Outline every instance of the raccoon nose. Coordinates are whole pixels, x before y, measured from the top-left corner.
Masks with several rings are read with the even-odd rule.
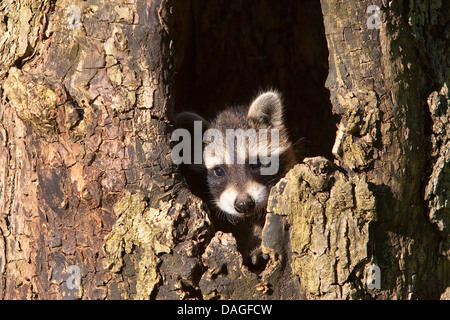
[[[234,206],[237,212],[242,213],[247,213],[252,210],[255,206],[255,202],[253,198],[251,196],[247,195],[246,197],[242,198],[237,198],[234,204]]]

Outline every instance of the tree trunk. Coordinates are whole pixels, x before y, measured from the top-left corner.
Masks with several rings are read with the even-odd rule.
[[[273,2],[167,0],[135,1],[41,1],[25,0],[0,3],[0,214],[0,299],[386,299],[449,298],[450,276],[449,203],[450,97],[447,85],[450,78],[448,4],[430,0],[418,3],[369,1]],[[262,248],[272,258],[260,274],[250,272],[243,264],[232,235],[215,230],[200,199],[191,194],[170,158],[173,112],[191,109],[210,115],[227,105],[248,102],[259,87],[275,86],[284,93],[289,128],[295,140],[306,135],[312,145],[305,161],[297,166],[273,189],[269,201]]]
[[[124,235],[131,235],[130,241],[120,240],[113,249],[111,231],[117,229],[122,218],[136,212],[135,225],[144,212],[131,211],[123,214],[117,206],[129,199],[138,208],[143,202],[149,211],[173,203],[175,190],[174,169],[169,157],[168,120],[172,113],[171,89],[173,64],[167,26],[169,7],[167,1],[96,2],[50,1],[4,1],[1,5],[1,79],[3,100],[1,105],[0,196],[0,271],[1,275],[0,296],[6,299],[71,299],[76,298],[91,299],[148,297],[154,287],[143,271],[151,255],[139,241],[150,241],[123,229]],[[178,212],[171,217],[181,216]]]
[[[376,199],[377,222],[370,228],[366,243],[368,254],[358,269],[371,262],[381,267],[381,291],[369,292],[371,296],[389,299],[424,298],[438,298],[450,286],[449,243],[449,225],[448,194],[445,186],[448,179],[448,100],[449,60],[448,31],[444,34],[440,31],[449,24],[448,4],[426,1],[411,3],[404,1],[376,3],[380,9],[380,29],[374,28],[374,12],[366,2],[348,1],[344,4],[323,0],[322,7],[330,56],[330,72],[327,82],[335,112],[341,114],[341,121],[334,149],[341,166],[347,169],[349,175],[366,180]]]

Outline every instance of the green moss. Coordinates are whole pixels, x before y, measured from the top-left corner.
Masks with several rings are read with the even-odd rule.
[[[375,198],[369,188],[365,179],[357,176],[350,178],[341,172],[334,169],[332,163],[323,158],[304,159],[306,163],[298,165],[290,171],[283,182],[284,188],[277,186],[273,190],[269,199],[269,207],[273,213],[287,216],[290,225],[289,234],[292,253],[291,268],[293,273],[299,277],[301,285],[305,288],[308,298],[313,299],[324,297],[347,297],[355,292],[357,286],[346,286],[351,276],[357,274],[362,278],[365,274],[357,271],[371,259],[368,255],[369,237],[368,227],[371,222],[376,220]]]
[[[124,264],[123,256],[125,254],[136,253],[133,248],[140,247],[138,259],[139,258],[137,274],[136,293],[136,299],[148,299],[153,291],[156,285],[160,280],[160,275],[158,271],[160,261],[158,254],[165,252],[170,252],[173,245],[172,231],[173,227],[173,219],[165,213],[170,207],[170,203],[161,203],[160,209],[148,208],[148,204],[144,196],[140,194],[135,194],[127,193],[114,207],[114,212],[116,213],[117,219],[111,231],[105,238],[104,250],[105,256],[103,263],[104,268],[108,268],[113,272],[120,272]]]
[[[18,69],[13,67],[10,70],[8,77],[5,81],[3,88],[10,105],[14,108],[21,119],[31,124],[33,128],[45,133],[53,131],[56,123],[56,117],[58,96],[55,92],[39,81],[35,81],[27,77]]]

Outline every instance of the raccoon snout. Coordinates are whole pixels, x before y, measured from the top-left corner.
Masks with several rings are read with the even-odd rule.
[[[234,205],[236,211],[240,213],[247,213],[253,210],[255,206],[255,200],[250,196],[248,195],[242,198],[236,198]]]

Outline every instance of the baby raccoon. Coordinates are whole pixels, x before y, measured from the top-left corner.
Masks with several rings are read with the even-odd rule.
[[[211,123],[194,113],[184,112],[176,116],[175,127],[187,129],[191,134],[202,132],[201,163],[183,164],[181,169],[191,189],[197,190],[197,194],[207,202],[213,224],[219,230],[233,233],[237,242],[238,249],[243,255],[244,263],[251,270],[262,270],[269,258],[260,251],[261,231],[265,221],[266,207],[270,189],[295,165],[295,157],[283,119],[283,106],[278,92],[269,91],[260,95],[247,107],[234,107],[221,112]],[[202,191],[202,185],[206,185],[206,189]],[[194,152],[200,150],[194,146]],[[201,123],[202,130],[197,129]]]

